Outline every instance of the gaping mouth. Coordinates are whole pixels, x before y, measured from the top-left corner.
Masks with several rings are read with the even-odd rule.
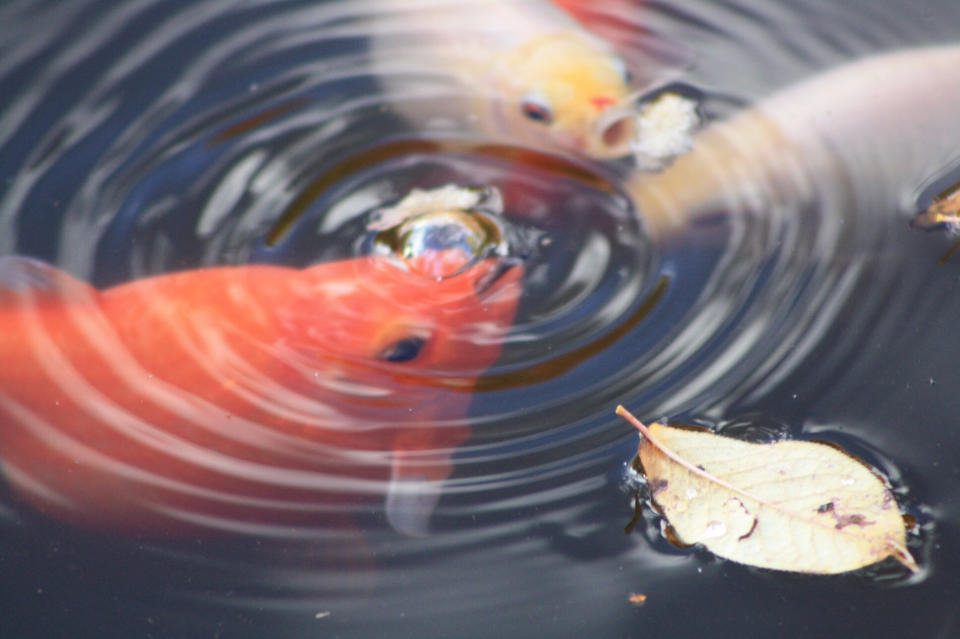
[[[625,156],[630,153],[630,145],[636,134],[636,114],[631,110],[620,107],[607,110],[597,120],[593,134],[595,145],[594,154],[601,157],[614,158]]]

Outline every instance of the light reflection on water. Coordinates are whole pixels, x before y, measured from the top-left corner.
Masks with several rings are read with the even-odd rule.
[[[405,125],[394,106],[401,99],[424,110],[465,88],[418,65],[383,89],[372,70],[368,39],[367,3],[91,3],[79,1],[56,4],[13,3],[1,9],[0,108],[0,254],[31,254],[102,286],[186,268],[253,261],[297,266],[348,258],[361,248],[365,212],[410,190],[452,182],[497,185],[525,259],[524,298],[499,362],[480,377],[469,416],[446,424],[471,426],[426,538],[402,538],[386,526],[380,501],[357,502],[348,520],[266,534],[180,542],[117,540],[43,521],[5,492],[0,518],[3,615],[21,636],[345,636],[449,636],[646,635],[777,634],[785,624],[799,636],[951,635],[956,633],[958,478],[955,425],[956,264],[935,265],[948,240],[907,230],[901,201],[850,202],[845,183],[815,183],[813,198],[763,218],[707,218],[666,242],[651,242],[616,187],[624,167],[536,153],[472,134],[469,120],[440,110],[426,143]],[[931,566],[924,582],[889,589],[862,577],[813,580],[754,571],[671,547],[657,535],[657,520],[628,537],[621,531],[633,512],[625,467],[635,449],[635,435],[611,412],[620,402],[638,414],[721,426],[749,418],[788,433],[839,441],[898,477],[907,507],[928,527],[913,549]],[[818,70],[870,52],[955,38],[956,9],[948,2],[896,7],[749,2],[617,4],[590,9],[597,32],[622,46],[629,62],[684,68],[681,79],[712,97],[707,114],[718,117]],[[626,603],[631,591],[649,595],[643,608]],[[876,181],[868,162],[851,170]],[[845,611],[822,616],[842,597]]]

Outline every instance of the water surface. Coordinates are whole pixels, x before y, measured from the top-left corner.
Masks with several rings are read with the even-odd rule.
[[[768,217],[704,219],[668,242],[652,242],[616,185],[623,167],[519,149],[469,130],[469,119],[441,121],[427,133],[409,128],[393,108],[400,99],[431,103],[465,89],[428,69],[411,69],[402,96],[385,91],[372,72],[369,21],[352,2],[69,2],[7,2],[0,10],[0,250],[45,259],[98,286],[204,265],[267,262],[297,266],[349,257],[364,249],[364,214],[411,189],[456,182],[500,187],[517,254],[526,261],[525,296],[499,362],[481,377],[468,417],[473,437],[456,451],[456,467],[425,539],[402,537],[387,526],[376,500],[356,507],[354,528],[314,527],[285,536],[252,534],[171,542],[114,538],[45,520],[21,505],[6,488],[0,495],[0,623],[5,637],[473,637],[610,636],[954,637],[960,630],[960,470],[956,427],[959,341],[952,321],[960,311],[960,260],[937,265],[951,238],[909,230],[904,203],[845,200],[841,184],[821,183],[819,197]],[[924,571],[911,579],[890,565],[839,577],[806,577],[755,570],[669,545],[649,511],[631,535],[622,530],[633,515],[635,433],[612,413],[620,402],[645,419],[661,418],[735,431],[769,432],[838,442],[889,474],[905,509],[921,523],[909,543]],[[707,96],[706,115],[717,118],[812,73],[873,52],[957,39],[960,9],[947,0],[908,3],[664,2],[601,4],[589,13],[592,28],[619,43],[633,64],[680,65],[681,80]],[[649,597],[642,607],[627,602],[637,591]]]

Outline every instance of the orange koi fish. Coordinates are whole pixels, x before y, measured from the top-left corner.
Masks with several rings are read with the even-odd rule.
[[[467,4],[450,0],[423,0],[411,2],[384,2],[384,10],[374,21],[372,48],[378,76],[391,93],[409,94],[409,72],[441,72],[458,80],[469,100],[451,107],[451,112],[472,114],[481,129],[540,148],[559,148],[597,158],[627,157],[634,134],[631,79],[625,63],[609,44],[585,31],[571,16],[549,2],[524,0],[491,0]],[[416,101],[401,100],[395,106],[408,118],[427,128],[435,114]],[[392,42],[398,33],[416,33],[416,47],[402,48]],[[432,106],[453,101],[451,96],[432,101]]]
[[[399,268],[382,256],[367,256],[300,269],[263,265],[207,268],[153,277],[100,291],[47,264],[17,256],[0,259],[0,466],[14,492],[32,507],[64,521],[104,531],[173,536],[213,530],[258,530],[262,527],[306,524],[372,494],[386,497],[387,518],[398,531],[423,534],[440,485],[451,472],[450,452],[469,435],[461,423],[476,378],[499,357],[501,339],[516,313],[522,267],[503,268],[495,259],[485,259],[446,279],[431,279]],[[421,271],[450,270],[449,257],[426,256]]]

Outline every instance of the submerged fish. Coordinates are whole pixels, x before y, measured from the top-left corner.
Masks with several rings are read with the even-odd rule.
[[[693,138],[693,148],[660,174],[635,173],[625,187],[653,236],[664,237],[681,231],[696,217],[717,212],[767,214],[783,206],[823,196],[825,185],[840,185],[838,206],[883,207],[892,212],[899,206],[914,207],[917,192],[942,173],[956,168],[960,155],[960,84],[950,81],[960,66],[960,46],[950,45],[891,52],[855,61],[815,76],[779,92],[727,120],[705,128]]]
[[[101,530],[159,535],[191,534],[201,530],[252,530],[313,522],[371,494],[386,496],[387,517],[396,529],[413,534],[424,533],[441,482],[451,473],[450,451],[469,435],[462,421],[475,379],[499,357],[501,338],[513,320],[520,289],[521,267],[502,269],[496,259],[482,260],[452,278],[430,279],[400,269],[384,257],[370,256],[299,269],[262,265],[208,268],[152,277],[100,291],[47,264],[16,256],[0,261],[0,469],[18,496],[34,507],[61,520]]]
[[[391,93],[404,94],[411,73],[442,73],[460,81],[466,104],[455,104],[451,95],[432,100],[430,110],[416,100],[399,99],[394,106],[422,127],[437,119],[438,102],[447,104],[451,113],[470,113],[485,131],[541,148],[558,148],[599,158],[628,156],[634,133],[631,80],[626,64],[610,45],[585,31],[576,20],[553,4],[540,0],[496,0],[466,4],[449,0],[381,1],[388,10],[373,21],[373,57],[378,76]],[[398,45],[398,34],[416,33],[415,47]]]

